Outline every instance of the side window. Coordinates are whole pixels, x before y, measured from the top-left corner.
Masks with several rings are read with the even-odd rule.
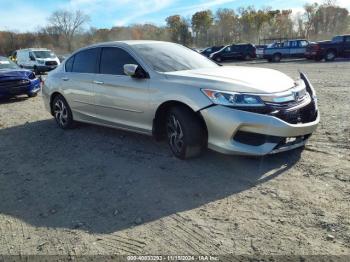
[[[128,53],[122,49],[114,47],[107,47],[102,49],[100,65],[100,73],[103,74],[124,75],[124,70],[123,68],[124,64],[138,64],[132,56]]]
[[[96,69],[97,59],[99,52],[100,48],[94,48],[90,49],[84,50],[78,53],[74,56],[74,61],[72,69],[72,72],[83,73],[96,73]]]
[[[75,56],[70,57],[68,60],[67,60],[65,64],[65,68],[66,72],[72,72],[74,60]]]
[[[227,52],[231,52],[231,47],[230,46],[224,49],[226,50],[223,51]]]
[[[337,43],[339,43],[343,41],[343,37],[341,36],[335,36],[332,40],[332,42]]]
[[[34,61],[35,59],[35,58],[32,52],[30,52],[28,53],[30,60]]]
[[[299,43],[300,47],[304,47],[308,46],[308,42],[306,41],[300,41]]]
[[[292,48],[298,47],[298,42],[297,41],[294,41],[290,42],[290,47],[294,47]]]
[[[345,37],[345,42],[350,43],[350,36],[346,36],[348,37]]]

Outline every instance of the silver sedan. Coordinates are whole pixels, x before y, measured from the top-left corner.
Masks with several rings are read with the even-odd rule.
[[[206,147],[227,154],[262,155],[284,151],[303,146],[316,128],[319,121],[319,115],[315,90],[305,75],[301,73],[299,79],[295,80],[280,72],[268,69],[233,66],[221,66],[192,50],[174,43],[154,41],[122,41],[97,44],[83,48],[75,52],[56,69],[49,73],[43,88],[43,95],[46,107],[55,118],[58,126],[65,129],[74,127],[74,121],[79,121],[131,131],[154,136],[157,140],[166,139],[174,155],[182,159],[198,156]]]

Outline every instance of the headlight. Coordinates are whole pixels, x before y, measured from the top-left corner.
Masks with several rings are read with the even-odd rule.
[[[224,92],[215,90],[207,89],[202,89],[202,92],[214,103],[219,105],[230,106],[234,106],[241,107],[239,106],[260,107],[265,106],[265,105],[259,96],[230,92]]]

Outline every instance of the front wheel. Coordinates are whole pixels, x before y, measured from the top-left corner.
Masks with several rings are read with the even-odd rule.
[[[56,121],[56,122],[60,128],[64,129],[68,129],[73,127],[74,121],[73,122],[72,112],[67,102],[62,95],[57,95],[54,99],[52,103],[52,112]]]
[[[335,57],[336,59],[336,55],[335,51],[331,50],[327,52],[325,58],[326,61],[334,61]]]
[[[215,61],[220,62],[222,62],[221,56],[220,58],[219,56],[215,58]]]
[[[280,62],[281,60],[281,55],[277,53],[278,54],[274,54],[272,60],[274,62]]]
[[[166,123],[166,130],[168,139],[168,143],[173,154],[177,157],[181,159],[186,159],[195,157],[199,156],[202,152],[206,144],[205,130],[199,118],[193,111],[188,108],[184,106],[178,106],[171,109],[168,113]]]
[[[246,54],[244,57],[244,60],[248,61],[252,59],[252,58],[250,54]]]
[[[29,93],[27,94],[29,98],[32,98],[37,96],[37,93]]]

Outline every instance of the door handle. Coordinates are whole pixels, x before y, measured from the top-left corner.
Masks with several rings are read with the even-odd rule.
[[[100,81],[94,80],[93,83],[102,85],[103,84],[105,83],[102,81]]]
[[[63,82],[64,81],[68,81],[70,79],[67,77],[62,77]]]

